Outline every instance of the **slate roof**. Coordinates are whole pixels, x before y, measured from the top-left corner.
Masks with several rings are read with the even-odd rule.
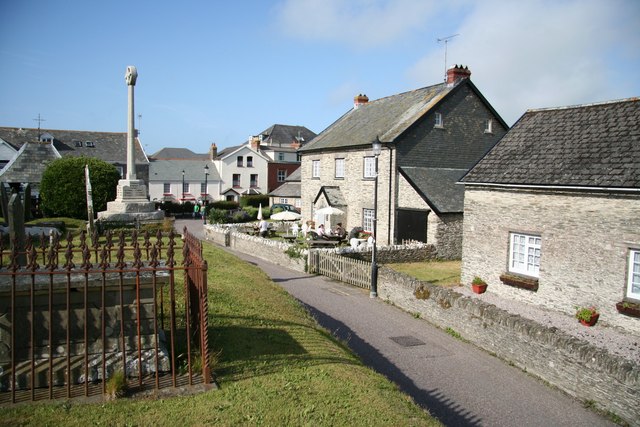
[[[323,194],[327,201],[328,205],[332,207],[342,207],[347,205],[346,201],[339,186],[322,186],[313,202],[315,204],[320,198]]]
[[[640,189],[640,103],[638,97],[602,103],[558,108],[528,110],[512,128],[462,180],[466,184],[496,184],[574,187],[598,187],[628,189]]]
[[[301,198],[301,168],[299,167],[288,176],[287,177],[284,183],[275,189],[268,193],[269,196],[282,197],[286,197]]]
[[[464,186],[456,184],[467,171],[467,169],[457,169],[414,167],[399,167],[400,173],[404,176],[414,189],[430,206],[437,214],[463,212],[464,200]]]
[[[152,159],[149,165],[149,181],[177,182],[182,180],[182,171],[185,170],[185,180],[190,181],[199,181],[204,182],[205,175],[204,170],[205,165],[209,166],[208,182],[220,181],[218,172],[211,162],[206,159],[186,160],[182,159],[176,160],[160,160]]]
[[[55,148],[49,143],[42,143],[30,142],[22,145],[16,156],[0,171],[0,180],[4,182],[17,183],[28,183],[39,186],[43,174],[49,163],[61,157]]]
[[[337,149],[360,146],[369,146],[378,135],[382,142],[392,142],[448,94],[461,84],[449,85],[442,83],[435,85],[374,100],[352,109],[322,132],[314,139],[298,150],[302,152],[310,152],[316,150]],[[461,81],[471,83],[467,78]]]
[[[83,156],[97,158],[110,163],[119,163],[126,164],[127,154],[126,150],[127,142],[127,133],[64,130],[0,127],[0,138],[16,147],[21,147],[28,142],[38,142],[40,135],[47,133],[54,137],[53,142],[54,146],[61,156]],[[135,163],[147,163],[148,159],[142,148],[138,139],[136,137],[135,158]],[[86,142],[91,142],[93,146],[87,146]]]
[[[194,152],[187,148],[180,148],[166,147],[168,148],[163,148],[150,156],[151,159],[158,160],[189,159],[199,159],[199,160],[208,158],[208,154],[199,154]]]
[[[298,141],[298,137],[303,138],[299,142],[303,144],[310,141],[316,137],[316,133],[303,126],[289,125],[275,124],[260,133],[263,137],[263,144],[271,146],[278,146],[284,148],[291,148],[290,145],[294,142]]]

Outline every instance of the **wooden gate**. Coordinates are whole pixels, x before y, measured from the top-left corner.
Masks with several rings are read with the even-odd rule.
[[[319,274],[356,286],[366,289],[370,289],[371,281],[371,263],[366,261],[350,259],[331,252],[317,250],[310,251],[309,260],[309,272]]]

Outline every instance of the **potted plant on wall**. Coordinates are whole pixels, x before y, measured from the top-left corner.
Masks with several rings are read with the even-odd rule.
[[[594,306],[588,307],[578,307],[575,316],[580,322],[582,324],[586,326],[591,326],[595,325],[599,317],[599,314]]]
[[[629,316],[634,317],[640,317],[640,303],[636,303],[628,301],[623,301],[616,303],[616,308],[619,313]]]
[[[471,284],[473,292],[480,294],[484,293],[485,292],[487,287],[487,283],[479,277],[475,276]]]

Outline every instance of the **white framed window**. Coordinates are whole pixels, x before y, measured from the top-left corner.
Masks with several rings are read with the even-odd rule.
[[[344,173],[345,159],[343,158],[336,158],[335,161],[335,178],[344,178]]]
[[[375,213],[373,209],[365,209],[367,208],[363,209],[363,227],[365,231],[372,232],[373,230],[374,213]]]
[[[238,188],[236,187],[240,187],[241,175],[239,174],[233,174],[232,177],[232,186]]]
[[[285,159],[285,153],[281,152],[279,152],[278,155],[278,161],[284,161]]]
[[[279,203],[284,204],[288,204],[288,199],[286,198],[280,198],[279,201]]]
[[[280,182],[284,182],[287,176],[287,171],[285,170],[277,170],[277,181]]]
[[[237,167],[242,167],[244,166],[243,161],[243,156],[237,156]]]
[[[312,163],[312,178],[320,178],[320,160],[313,160]]]
[[[207,187],[206,189],[207,185],[203,182],[201,182],[201,186],[200,193],[203,194],[207,194]]]
[[[163,183],[163,193],[166,194],[170,194],[171,192],[171,184],[169,183]]]
[[[247,163],[247,167],[253,167],[253,157],[251,156],[247,156],[247,160],[246,158]]]
[[[364,170],[363,177],[366,178],[375,178],[376,174],[375,173],[375,157],[373,156],[366,156],[368,157],[364,157]]]
[[[189,193],[190,191],[190,186],[188,182],[184,182],[183,185],[183,194]]]
[[[541,237],[539,236],[515,233],[510,233],[509,271],[535,277],[539,276],[541,249]]]
[[[250,177],[250,187],[253,188],[258,187],[258,174],[251,174]]]
[[[435,122],[434,126],[438,128],[443,128],[444,126],[442,113],[436,112],[435,115]]]
[[[492,124],[493,124],[493,120],[492,119],[488,119],[484,121],[485,126],[484,133],[491,134],[493,133]]]
[[[640,250],[636,249],[632,249],[629,253],[628,276],[626,297],[640,300]]]

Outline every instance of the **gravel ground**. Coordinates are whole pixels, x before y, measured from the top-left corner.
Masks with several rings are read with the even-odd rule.
[[[479,294],[474,293],[470,288],[462,286],[453,289],[457,292],[472,298],[477,298],[483,301],[494,305],[512,314],[516,314],[535,321],[545,326],[558,328],[566,333],[600,348],[605,349],[610,353],[621,357],[635,364],[640,364],[640,337],[627,333],[616,328],[607,326],[600,323],[593,327],[587,327],[579,323],[575,317],[506,299],[490,292]]]

